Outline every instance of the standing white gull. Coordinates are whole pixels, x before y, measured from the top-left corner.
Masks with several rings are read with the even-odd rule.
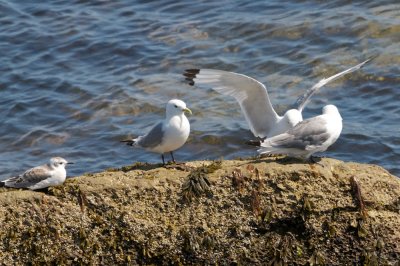
[[[134,139],[120,141],[128,143],[126,145],[140,147],[153,152],[160,153],[162,158],[163,164],[165,164],[164,155],[165,152],[170,152],[173,162],[176,163],[173,155],[173,151],[183,146],[188,138],[190,131],[190,124],[184,113],[187,112],[192,114],[191,110],[189,109],[183,101],[176,99],[172,99],[167,103],[166,110],[166,119],[154,126],[147,135],[140,136]]]
[[[255,136],[260,138],[271,137],[282,133],[292,128],[298,123],[303,120],[302,111],[312,95],[318,91],[324,85],[344,75],[359,69],[371,59],[369,59],[361,63],[346,70],[327,78],[322,79],[297,100],[298,108],[288,110],[283,116],[279,116],[274,109],[270,101],[266,87],[258,81],[245,75],[226,71],[211,69],[189,69],[183,74],[189,82],[190,85],[199,84],[206,84],[212,86],[212,89],[224,95],[233,96],[238,102],[252,132]]]
[[[60,185],[63,184],[66,178],[66,170],[65,168],[67,164],[73,164],[68,162],[64,159],[60,157],[54,157],[50,159],[49,163],[29,169],[22,174],[2,181],[1,182],[3,186],[17,188],[27,188],[31,190],[43,189],[47,187]]]
[[[291,129],[283,133],[270,138],[268,138],[260,142],[260,149],[257,151],[261,154],[285,154],[294,157],[299,157],[305,159],[309,159],[311,155],[317,152],[323,152],[339,138],[342,130],[342,118],[336,106],[332,105],[327,105],[323,108],[322,115],[310,118],[300,122]]]

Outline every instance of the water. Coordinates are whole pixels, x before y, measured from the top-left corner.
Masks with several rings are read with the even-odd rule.
[[[304,91],[322,78],[356,64],[373,55],[379,56],[362,70],[325,87],[312,99],[303,116],[308,117],[320,114],[323,106],[328,103],[337,105],[344,119],[344,129],[339,140],[325,155],[343,160],[377,164],[400,176],[400,132],[399,128],[400,116],[400,4],[396,1],[330,1],[324,4],[319,1],[187,1],[180,3],[173,1],[61,1],[34,1],[0,1],[0,118],[0,180],[46,161],[53,155],[62,156],[77,163],[68,170],[70,176],[129,164],[136,161],[161,162],[159,155],[121,145],[118,140],[146,132],[157,121],[163,118],[166,101],[176,97],[184,100],[194,113],[191,118],[192,132],[188,143],[174,154],[180,161],[201,159],[232,158],[255,155],[255,149],[242,144],[252,136],[235,100],[222,97],[209,88],[189,87],[180,74],[187,68],[215,68],[247,74],[266,84],[273,103],[282,112],[296,100]]]

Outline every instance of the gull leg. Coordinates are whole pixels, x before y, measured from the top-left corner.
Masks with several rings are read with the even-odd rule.
[[[324,167],[324,166],[321,162],[320,164],[321,158],[322,157],[316,156],[311,155],[309,159],[309,163],[316,164],[320,165],[320,166]]]
[[[163,153],[162,152],[161,156],[163,164],[164,166],[165,164],[165,162]]]
[[[317,157],[316,157],[312,155],[310,157],[310,162],[314,163],[318,163]]]
[[[170,153],[171,154],[172,162],[175,163],[176,163],[176,162],[174,158],[172,150]]]

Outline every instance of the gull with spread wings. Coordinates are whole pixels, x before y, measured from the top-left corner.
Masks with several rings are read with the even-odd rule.
[[[234,97],[238,102],[252,132],[255,136],[261,138],[272,137],[283,133],[290,129],[303,120],[302,111],[309,101],[311,96],[317,92],[321,87],[347,74],[355,71],[359,69],[372,59],[369,59],[361,63],[348,69],[327,78],[322,79],[297,100],[297,108],[288,110],[283,116],[279,116],[274,109],[269,98],[266,87],[258,81],[248,76],[242,74],[220,70],[212,69],[187,69],[183,75],[185,76],[190,85],[199,84],[206,84],[212,87],[212,89],[222,94]]]

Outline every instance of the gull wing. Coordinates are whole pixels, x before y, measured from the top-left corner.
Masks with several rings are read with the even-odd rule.
[[[374,58],[369,58],[369,59],[359,64],[332,76],[327,78],[324,78],[321,80],[310,89],[305,92],[302,96],[298,98],[297,103],[298,107],[297,108],[301,113],[302,111],[309,101],[312,95],[313,95],[322,87],[328,83],[333,81],[349,73],[351,73],[359,69],[364,66],[367,62],[371,61]]]
[[[150,132],[145,135],[140,137],[137,139],[137,143],[140,147],[147,148],[152,148],[157,146],[162,143],[162,142],[164,135],[163,122],[160,122],[150,130]]]
[[[205,84],[210,85],[212,89],[222,94],[234,97],[239,104],[252,133],[256,136],[262,138],[268,136],[271,130],[276,124],[280,118],[273,108],[270,101],[266,87],[258,81],[245,75],[226,71],[211,69],[189,69],[183,74],[190,85],[199,84]]]
[[[327,131],[326,123],[328,122],[323,118],[319,116],[302,121],[295,126],[295,127],[284,133],[265,140],[260,146],[265,147],[273,147],[279,149],[295,148],[303,150],[307,150],[311,147],[321,146],[330,136],[330,135]]]
[[[14,177],[12,177],[6,180],[2,181],[6,186],[18,188],[27,188],[48,178],[51,177],[49,170],[46,164],[41,166],[35,167],[28,170],[21,175]]]

